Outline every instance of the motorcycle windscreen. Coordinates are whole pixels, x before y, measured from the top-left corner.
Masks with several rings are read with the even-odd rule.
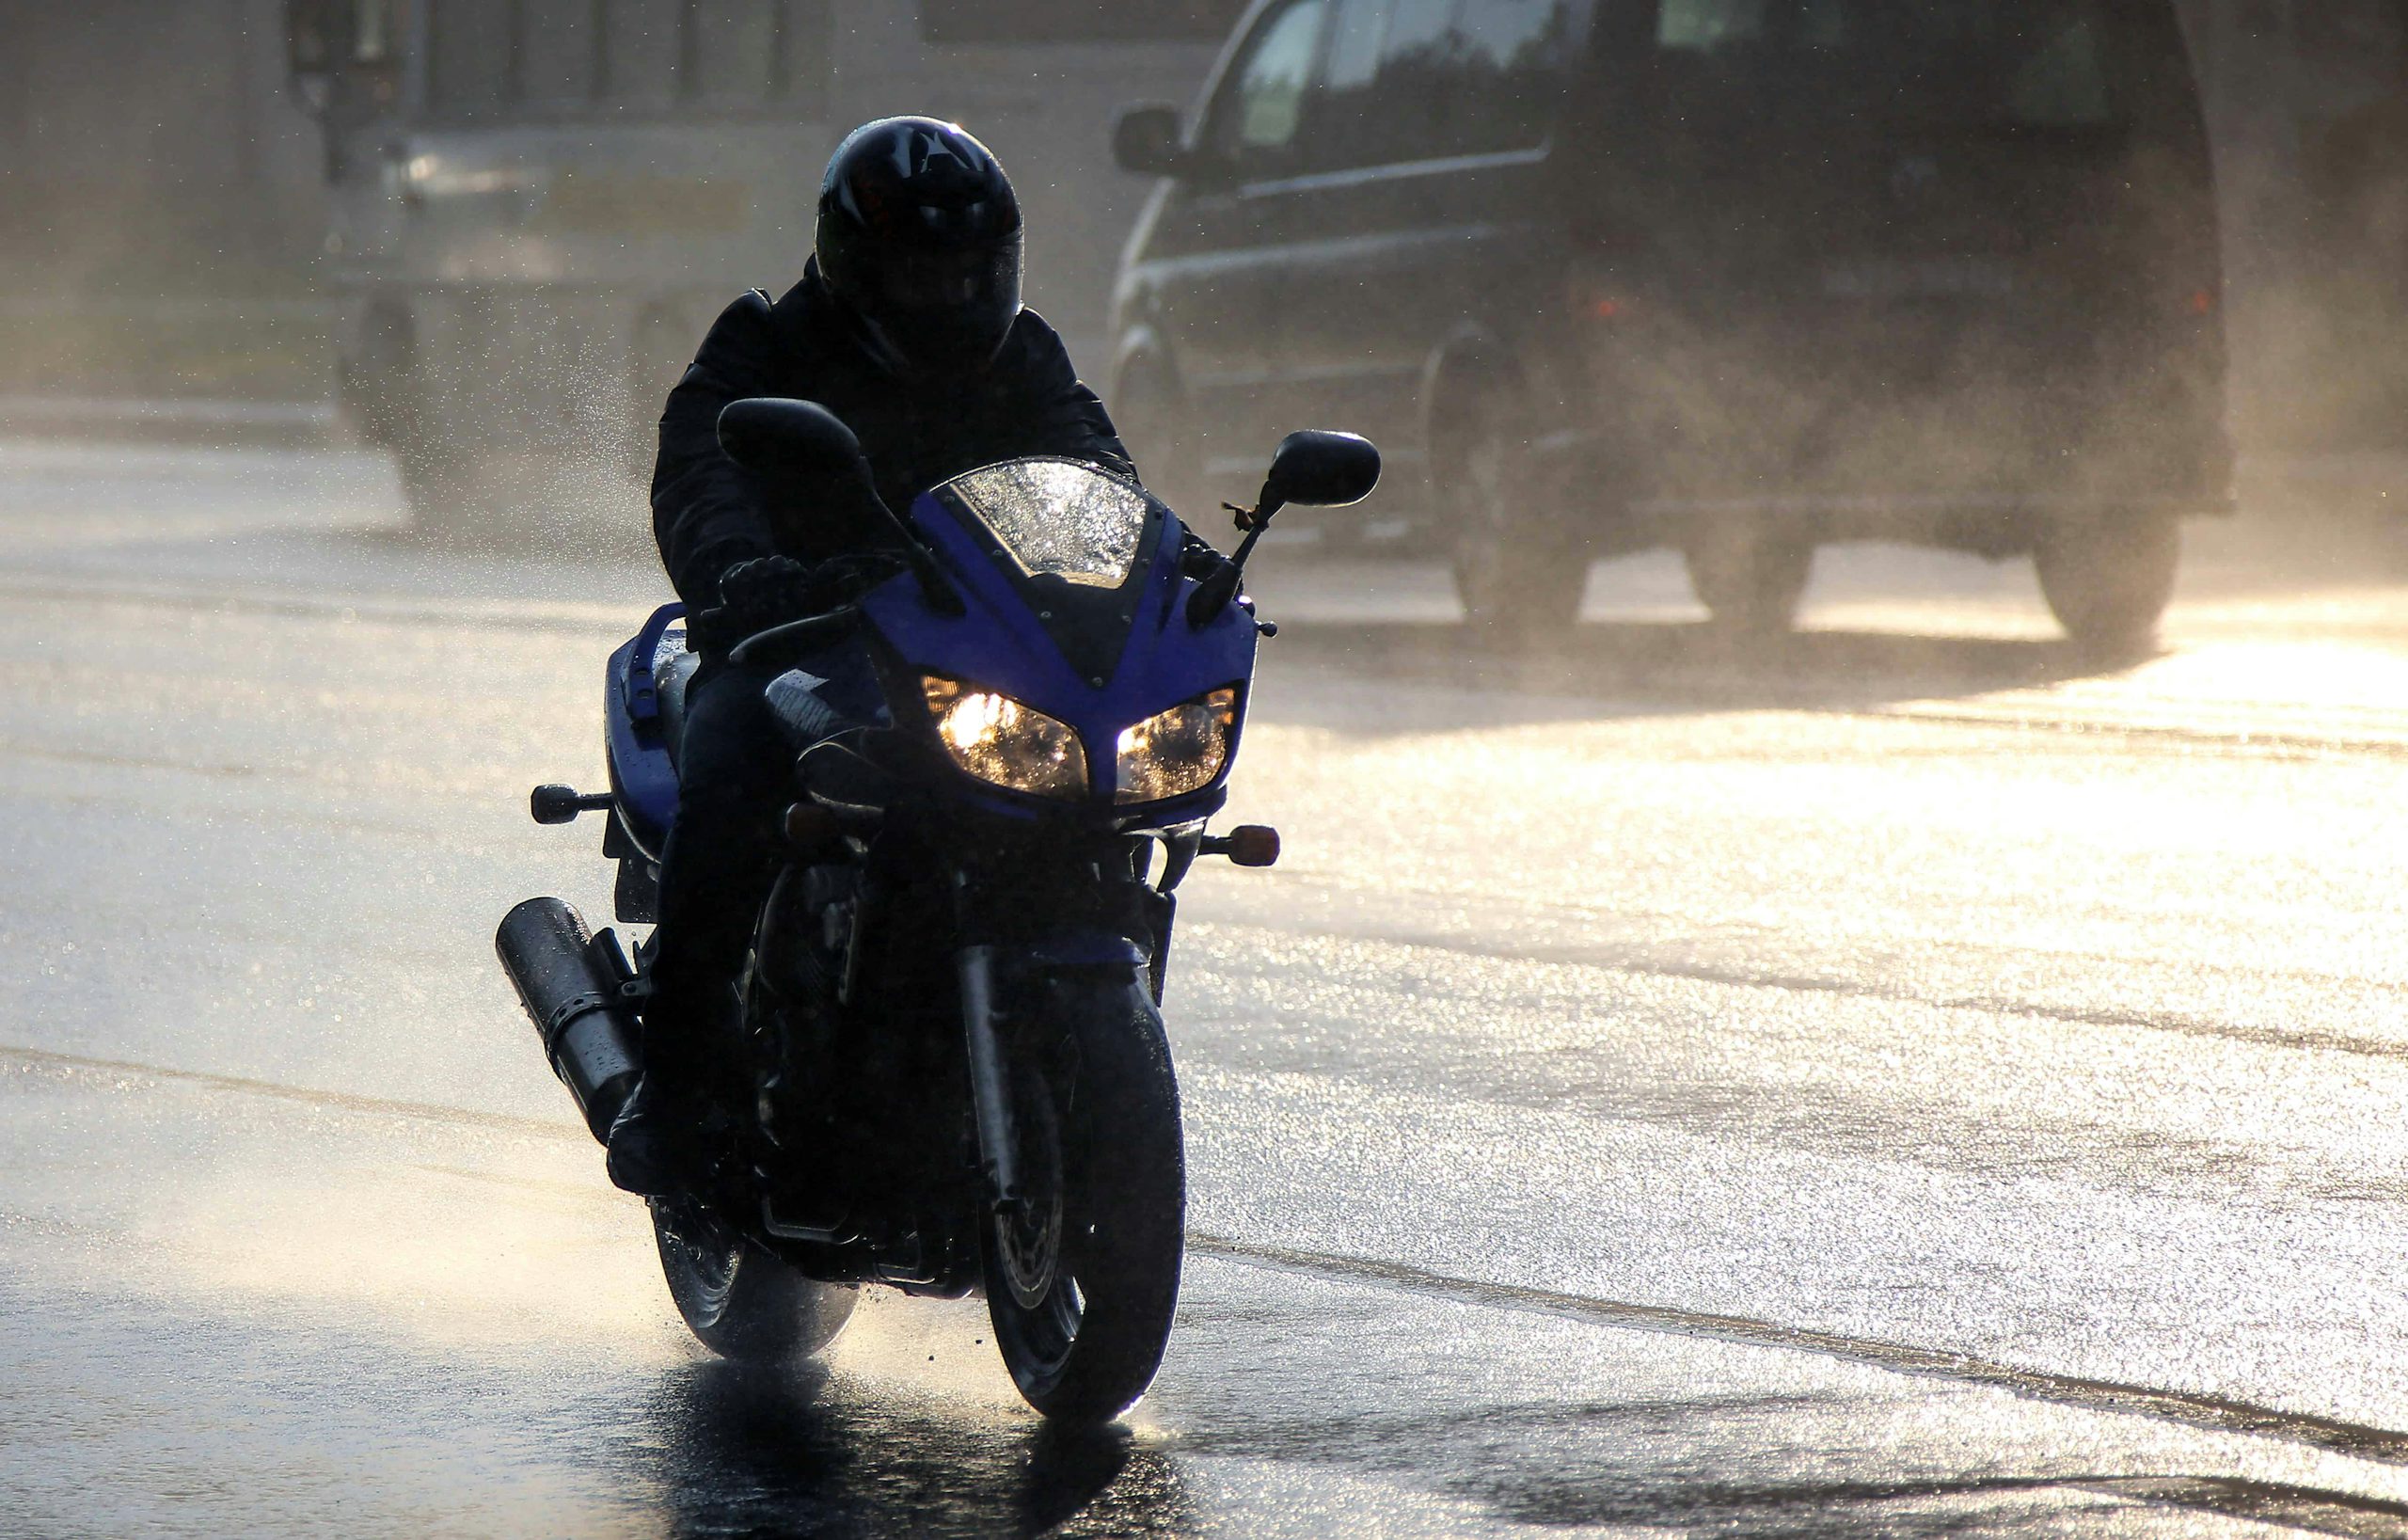
[[[993,557],[1048,634],[1081,675],[1101,677],[1116,670],[1134,617],[1134,592],[1161,538],[1162,508],[1134,484],[1092,465],[1066,459],[1032,458],[997,464],[960,475],[937,489],[938,497],[991,537]]]

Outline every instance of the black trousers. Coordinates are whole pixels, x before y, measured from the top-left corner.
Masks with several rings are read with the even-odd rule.
[[[715,1069],[727,1061],[733,1046],[734,992],[755,918],[776,872],[782,837],[777,823],[793,793],[794,751],[763,692],[777,671],[734,665],[721,657],[706,656],[689,688],[679,754],[679,807],[663,853],[653,1002],[644,1018],[645,1072],[677,1093],[706,1093]]]
[[[679,751],[680,804],[663,853],[653,1002],[644,1018],[645,1070],[673,1093],[709,1094],[717,1088],[715,1072],[735,1062],[737,1016],[734,992],[758,914],[784,855],[782,813],[799,792],[794,765],[805,743],[848,724],[875,724],[886,719],[876,670],[861,644],[848,639],[794,662],[742,667],[707,653],[689,687]],[[783,719],[766,696],[770,684],[792,666],[808,678],[813,709]]]

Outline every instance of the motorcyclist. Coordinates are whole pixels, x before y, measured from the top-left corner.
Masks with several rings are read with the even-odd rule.
[[[721,314],[665,407],[651,495],[656,535],[670,579],[690,611],[689,633],[703,661],[690,686],[679,750],[680,802],[664,857],[650,997],[644,1011],[645,1078],[610,1131],[609,1171],[616,1185],[644,1195],[675,1190],[694,1153],[693,1131],[711,1103],[712,1076],[733,1058],[734,984],[777,859],[773,822],[787,797],[793,754],[765,697],[766,673],[730,662],[728,649],[750,633],[831,607],[883,574],[892,533],[797,488],[765,488],[721,452],[715,432],[720,410],[739,398],[780,395],[820,402],[854,429],[887,505],[901,511],[917,492],[974,467],[1029,454],[1063,454],[1135,474],[1100,399],[1078,379],[1057,333],[1022,304],[1022,222],[1009,179],[981,142],[951,123],[906,116],[859,127],[834,151],[820,187],[814,258],[783,299],[748,292]],[[875,687],[861,669],[817,687],[838,707],[875,711]]]

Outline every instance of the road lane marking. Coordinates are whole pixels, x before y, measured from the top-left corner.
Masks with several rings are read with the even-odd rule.
[[[1603,1325],[1804,1352],[1907,1374],[2002,1389],[2032,1399],[2310,1445],[2337,1454],[2408,1466],[2408,1432],[2289,1411],[2237,1399],[2030,1370],[1966,1355],[1798,1327],[1746,1317],[1613,1300],[1450,1275],[1398,1262],[1307,1251],[1191,1230],[1186,1240],[1190,1251],[1234,1262],[1339,1280],[1375,1284],[1466,1304],[1557,1315]]]

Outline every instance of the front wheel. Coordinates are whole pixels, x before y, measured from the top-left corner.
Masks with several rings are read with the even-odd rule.
[[[2123,656],[2147,648],[2172,596],[2179,565],[2180,532],[2175,516],[2153,513],[2122,519],[2061,519],[2042,531],[2036,554],[2036,565],[2044,598],[2070,638],[2086,652]]]
[[[1183,1249],[1184,1206],[1183,1142],[1177,1088],[1162,1022],[1148,991],[1135,979],[1056,979],[1044,986],[1040,1031],[1022,1034],[1012,1080],[1023,1199],[1013,1210],[990,1214],[982,1229],[984,1282],[999,1350],[1022,1394],[1042,1415],[1065,1421],[1099,1422],[1117,1415],[1143,1395],[1160,1363],[1175,1312]]]
[[[1812,571],[1815,545],[1800,534],[1740,522],[1712,524],[1689,532],[1682,543],[1682,554],[1694,594],[1718,626],[1735,633],[1755,637],[1773,637],[1791,629]]]
[[[819,1283],[741,1238],[691,1199],[655,1198],[650,1204],[663,1272],[674,1303],[694,1336],[715,1354],[737,1361],[762,1362],[817,1353],[833,1342],[848,1321],[859,1295],[855,1286]]]

